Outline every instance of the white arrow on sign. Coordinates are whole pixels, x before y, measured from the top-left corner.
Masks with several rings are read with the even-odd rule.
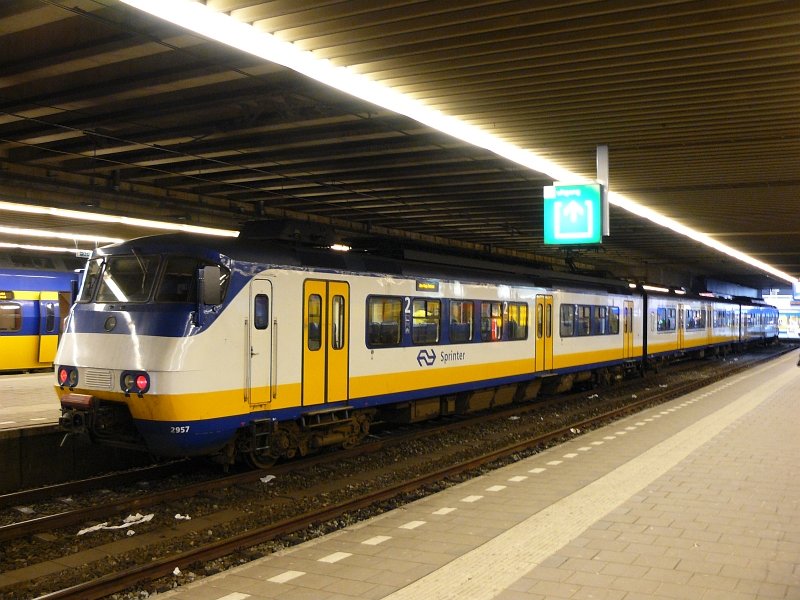
[[[572,200],[564,207],[563,212],[565,216],[569,218],[572,223],[576,223],[578,218],[578,217],[582,217],[585,213],[585,209],[576,201]]]

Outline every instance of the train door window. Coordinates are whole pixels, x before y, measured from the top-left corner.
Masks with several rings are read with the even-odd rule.
[[[552,335],[552,304],[548,303],[546,307],[545,324],[546,337],[551,339]]]
[[[332,313],[331,317],[332,325],[332,335],[331,346],[333,350],[338,350],[344,348],[345,308],[345,303],[343,295],[335,295],[332,299]]]
[[[309,350],[316,351],[321,348],[322,332],[322,299],[320,295],[313,294],[308,297],[308,308],[307,312],[308,324],[308,339],[307,344]]]
[[[497,341],[501,339],[503,323],[502,314],[502,304],[499,302],[481,302],[481,341]]]
[[[544,334],[544,309],[541,303],[537,302],[536,309],[536,335],[537,339],[541,339]]]
[[[451,343],[459,343],[468,342],[472,339],[473,333],[473,303],[469,301],[462,301],[450,300],[450,307],[449,338]]]
[[[267,329],[269,324],[269,297],[264,294],[257,294],[254,299],[254,327],[259,330]]]
[[[414,299],[412,309],[412,343],[417,344],[426,344],[437,343],[439,339],[440,309],[440,300]]]
[[[614,335],[619,334],[620,312],[619,307],[609,307],[608,316],[608,333]]]
[[[369,347],[383,347],[396,346],[400,345],[401,319],[401,299],[392,297],[370,297],[367,301],[367,316],[368,320],[367,339]]]
[[[22,318],[22,312],[21,305],[15,302],[0,302],[0,332],[15,332],[21,330]]]
[[[55,330],[55,309],[53,303],[45,303],[45,332],[49,333],[53,333]]]
[[[560,337],[571,337],[575,335],[575,312],[576,306],[572,304],[562,304],[560,307]]]
[[[516,303],[510,303],[508,307],[509,338],[513,340],[523,340],[527,338],[528,328],[528,308],[526,304]]]

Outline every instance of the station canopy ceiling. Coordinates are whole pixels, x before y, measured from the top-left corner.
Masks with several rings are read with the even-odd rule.
[[[543,245],[543,189],[554,177],[445,134],[413,119],[336,90],[285,67],[190,32],[114,0],[17,0],[0,4],[0,201],[161,220],[179,224],[237,229],[248,219],[301,219],[311,224],[355,231],[354,237],[400,238],[399,244],[440,243],[466,255],[481,252],[543,266],[683,286],[702,275],[759,289],[788,286],[787,282],[612,204],[609,235],[600,247],[561,248]],[[206,4],[321,59],[353,71],[585,177],[594,178],[597,144],[609,145],[611,190],[795,277],[800,273],[800,3],[792,1],[558,1],[424,0],[269,1],[207,0]],[[0,226],[130,238],[154,231],[122,224],[73,221],[61,215],[0,211]],[[43,244],[9,229],[0,229],[0,241]]]

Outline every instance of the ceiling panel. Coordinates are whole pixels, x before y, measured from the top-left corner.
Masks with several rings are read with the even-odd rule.
[[[559,249],[543,245],[542,187],[553,180],[405,118],[333,90],[275,64],[267,63],[150,17],[113,0],[21,0],[0,8],[0,199],[229,228],[255,218],[299,218],[367,234],[440,244],[461,252],[484,252],[547,266],[688,286],[706,276],[757,288],[776,287],[784,282],[616,207],[611,208],[611,235],[600,248]],[[611,188],[792,275],[800,275],[800,4],[794,1],[507,1],[271,1],[208,0],[207,4],[342,66],[346,66],[586,176],[594,176],[596,144],[609,144]],[[102,227],[0,212],[0,225],[82,230]],[[114,226],[114,238],[146,234]]]

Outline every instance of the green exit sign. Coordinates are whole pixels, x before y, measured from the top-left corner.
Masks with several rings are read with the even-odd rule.
[[[601,244],[603,230],[602,189],[601,184],[557,184],[544,187],[544,243],[552,245],[583,244]]]

